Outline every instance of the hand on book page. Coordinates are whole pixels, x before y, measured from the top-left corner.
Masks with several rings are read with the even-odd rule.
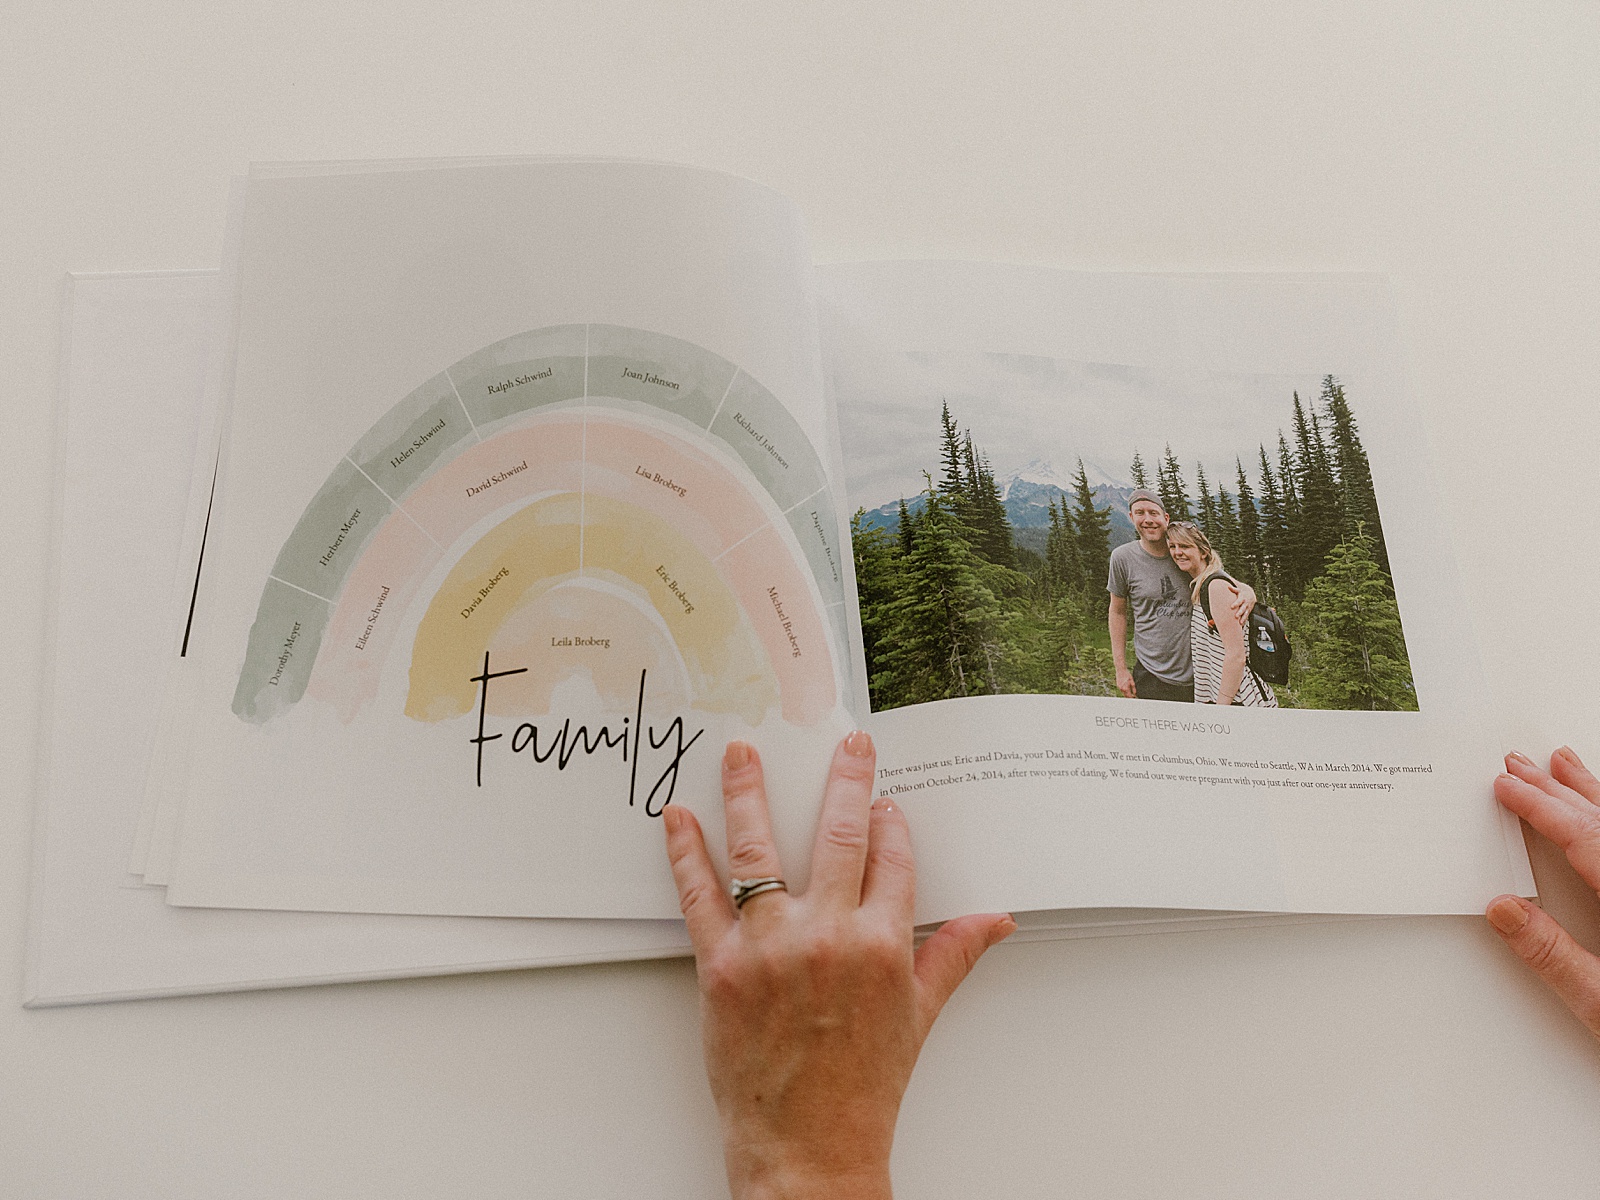
[[[915,880],[908,825],[903,811],[885,800],[871,801],[876,755],[869,735],[856,731],[835,750],[813,849],[811,881],[804,895],[788,895],[771,835],[761,761],[752,746],[730,742],[721,768],[733,897],[717,878],[693,813],[672,804],[664,812],[668,851],[694,951],[701,990],[703,1042],[711,1088],[720,1112],[731,1191],[739,1199],[757,1195],[870,1197],[889,1196],[889,1156],[898,1109],[922,1043],[942,1006],[984,952],[1017,928],[1007,914],[969,916],[950,921],[914,951],[912,921]]]
[[[1549,773],[1516,751],[1506,756],[1506,771],[1495,780],[1495,795],[1500,804],[1523,819],[1563,850],[1578,875],[1591,887],[1600,892],[1600,783],[1573,751],[1564,747],[1552,755]],[[1503,895],[1492,900],[1486,914],[1492,926],[1596,1036],[1600,1036],[1600,959],[1583,948],[1543,909],[1517,896]]]

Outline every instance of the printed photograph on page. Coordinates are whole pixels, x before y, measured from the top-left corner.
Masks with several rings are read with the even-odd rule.
[[[1375,481],[1360,432],[1361,385],[1337,373],[1301,376],[1174,372],[1010,354],[902,353],[866,356],[836,365],[862,627],[874,710],[966,696],[1017,693],[1117,696],[1143,701],[1343,710],[1416,710],[1418,704],[1380,517],[1381,481]]]

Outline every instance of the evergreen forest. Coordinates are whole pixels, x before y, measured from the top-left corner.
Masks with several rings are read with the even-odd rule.
[[[1019,538],[986,455],[945,403],[939,416],[940,460],[925,471],[921,496],[901,499],[892,524],[874,524],[859,510],[851,522],[869,685],[874,710],[954,697],[1006,693],[1117,695],[1107,622],[1107,576],[1113,537],[1110,504],[1125,503],[1126,489],[1092,488],[1080,456],[1071,485],[1048,500],[1048,527]],[[1173,519],[1193,520],[1206,532],[1232,576],[1249,582],[1286,623],[1294,649],[1289,684],[1275,688],[1283,707],[1413,711],[1417,705],[1368,458],[1342,385],[1330,374],[1311,403],[1294,393],[1286,434],[1235,459],[1233,478],[1212,480],[1197,462],[1191,476],[1170,444],[1150,468],[1136,450],[1128,467],[1132,487],[1157,491]]]

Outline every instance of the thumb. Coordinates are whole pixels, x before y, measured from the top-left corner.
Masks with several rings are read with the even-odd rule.
[[[914,966],[922,1012],[922,1032],[924,1036],[945,1003],[987,950],[1014,932],[1018,926],[1009,914],[974,914],[948,921],[932,934],[916,952]]]
[[[1512,949],[1557,995],[1567,1006],[1596,1036],[1600,1036],[1600,960],[1586,951],[1543,909],[1519,897],[1501,895],[1491,902],[1486,912],[1487,919]]]

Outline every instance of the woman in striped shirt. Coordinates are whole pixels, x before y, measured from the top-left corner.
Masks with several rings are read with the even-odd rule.
[[[1234,580],[1224,572],[1222,561],[1203,531],[1190,521],[1172,521],[1167,532],[1168,551],[1173,563],[1193,579],[1190,635],[1194,677],[1194,698],[1197,703],[1267,707],[1278,707],[1274,692],[1249,668],[1245,629],[1231,609],[1237,590]]]

